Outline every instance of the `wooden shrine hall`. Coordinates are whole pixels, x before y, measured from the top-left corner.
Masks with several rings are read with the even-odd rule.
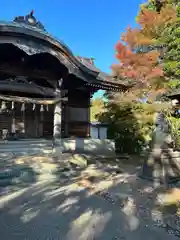
[[[100,89],[111,91],[125,91],[128,87],[123,84],[119,84],[110,76],[98,70],[95,66],[92,58],[86,58],[74,56],[70,49],[62,42],[54,38],[47,32],[42,24],[33,16],[33,12],[25,16],[16,17],[13,22],[0,22],[0,130],[1,138],[50,138],[54,137],[69,138],[77,137],[82,138],[88,138],[90,133],[90,99],[94,92]]]

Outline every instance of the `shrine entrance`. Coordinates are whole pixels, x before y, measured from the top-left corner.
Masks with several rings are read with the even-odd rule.
[[[46,31],[44,27],[31,13],[25,16],[18,16],[11,22],[0,24],[0,50],[1,54],[0,59],[0,126],[1,138],[5,132],[9,137],[14,136],[18,138],[51,138],[59,140],[64,139],[75,140],[77,138],[86,139],[90,139],[90,100],[92,96],[97,90],[101,89],[105,91],[125,91],[129,88],[124,84],[118,84],[112,77],[102,72],[96,67],[92,58],[86,58],[74,55],[70,49],[63,43],[55,39]]]
[[[18,139],[27,138],[52,138],[53,132],[54,105],[47,105],[27,103],[18,103],[1,101],[0,116],[0,130],[1,138],[13,139],[18,138]]]

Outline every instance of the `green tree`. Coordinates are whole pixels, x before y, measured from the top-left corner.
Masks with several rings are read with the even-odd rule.
[[[118,102],[113,99],[106,103],[106,111],[98,114],[99,121],[108,123],[108,138],[115,140],[117,153],[121,153],[136,154],[140,152],[145,144],[151,139],[151,134],[153,126],[153,120],[155,109],[152,104],[148,104],[134,103],[125,99],[123,102],[121,96]]]
[[[118,151],[129,153],[136,153],[142,150],[143,145],[150,139],[150,136],[153,128],[154,114],[165,107],[161,104],[155,104],[154,101],[160,93],[161,94],[167,91],[167,72],[162,71],[165,66],[165,57],[162,53],[162,45],[167,44],[164,38],[164,29],[174,24],[176,20],[176,8],[171,4],[162,3],[164,4],[159,8],[151,1],[146,5],[142,5],[137,18],[140,28],[133,29],[129,27],[126,32],[122,35],[121,39],[116,46],[116,56],[120,63],[112,66],[113,72],[117,79],[117,81],[134,81],[134,86],[128,92],[119,94],[107,94],[108,102],[106,106],[107,111],[100,115],[99,120],[108,122],[109,124],[108,137],[115,138]],[[164,62],[160,61],[160,57],[163,58]],[[139,99],[143,100],[141,103]]]
[[[100,112],[101,113],[105,111],[104,105],[104,101],[100,98],[95,98],[97,99],[92,99],[91,103],[90,114],[90,120],[92,121],[96,121],[98,120],[97,116]]]
[[[163,41],[166,48],[163,61],[164,63],[164,71],[166,76],[170,79],[169,83],[169,87],[173,89],[174,88],[179,88],[180,86],[180,4],[176,6],[177,16],[176,21],[172,24],[165,28],[163,32],[162,31],[162,36],[160,40]]]
[[[151,11],[156,11],[160,14],[163,15],[164,10],[168,8],[170,9],[174,9],[176,13],[177,14],[173,17],[173,21],[167,21],[162,29],[157,31],[156,40],[154,46],[154,48],[158,49],[161,55],[161,61],[163,65],[164,74],[166,78],[168,81],[168,86],[166,86],[171,88],[169,89],[179,88],[180,86],[180,2],[177,0],[151,0],[146,3],[142,5],[141,6],[140,15],[144,9],[147,9]],[[171,17],[169,14],[169,18]]]

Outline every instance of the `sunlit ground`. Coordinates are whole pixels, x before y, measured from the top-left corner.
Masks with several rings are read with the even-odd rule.
[[[21,166],[27,165],[39,173],[34,181],[26,186],[19,187],[14,193],[5,195],[0,198],[0,222],[1,226],[0,231],[0,235],[5,239],[67,239],[71,240],[82,239],[82,240],[95,239],[109,240],[110,239],[143,239],[150,234],[150,239],[157,239],[161,237],[165,239],[176,239],[174,235],[169,235],[171,229],[164,229],[164,225],[168,223],[175,227],[173,220],[178,213],[179,187],[168,189],[163,186],[154,189],[154,183],[137,178],[137,172],[140,166],[134,165],[132,160],[130,166],[114,159],[107,159],[92,161],[86,166],[74,169],[74,165],[68,170],[65,162],[54,161],[47,156],[28,156],[15,159],[12,163]],[[177,205],[174,212],[166,206]]]

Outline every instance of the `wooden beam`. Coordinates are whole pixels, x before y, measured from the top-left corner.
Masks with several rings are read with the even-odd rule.
[[[36,94],[43,96],[55,97],[55,92],[52,88],[48,88],[44,87],[44,88],[37,85],[18,83],[16,82],[12,83],[3,81],[1,82],[0,80],[0,91],[17,92],[27,93]]]
[[[24,103],[33,103],[38,104],[51,105],[56,103],[60,101],[67,101],[67,98],[61,98],[49,99],[45,99],[29,98],[25,97],[13,96],[0,95],[0,100],[7,101],[17,102]]]
[[[54,80],[58,80],[58,77],[54,74],[52,74],[46,71],[34,70],[29,69],[25,69],[21,66],[13,67],[7,64],[4,64],[0,65],[0,72],[7,74],[9,74],[15,76],[26,76],[31,78],[35,78],[46,79],[49,84],[53,87],[56,87],[56,81]]]

